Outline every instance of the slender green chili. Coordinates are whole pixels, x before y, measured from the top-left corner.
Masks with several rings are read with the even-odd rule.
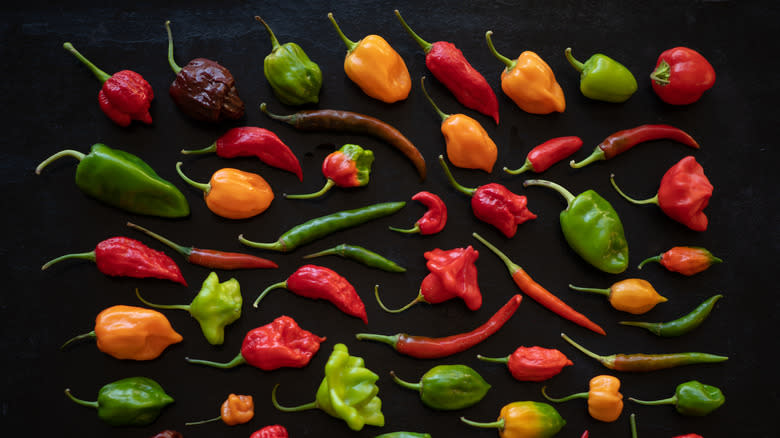
[[[367,266],[390,272],[406,272],[405,268],[400,266],[394,262],[374,252],[359,246],[346,244],[343,243],[334,247],[304,256],[305,259],[328,255],[336,255],[359,262]]]
[[[719,294],[706,300],[689,313],[677,319],[671,321],[658,323],[626,321],[621,321],[619,324],[644,328],[657,336],[668,337],[680,336],[693,330],[703,323],[713,309],[715,304],[723,296]]]

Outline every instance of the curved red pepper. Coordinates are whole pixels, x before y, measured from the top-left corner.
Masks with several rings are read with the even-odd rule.
[[[411,199],[420,202],[428,208],[426,212],[415,224],[413,228],[409,229],[401,229],[393,227],[389,227],[391,230],[407,234],[418,233],[425,235],[435,234],[443,230],[447,221],[447,210],[446,205],[439,196],[427,191],[421,191],[414,195]]]
[[[263,428],[254,432],[249,438],[289,438],[288,432],[284,426],[280,425],[270,425]]]
[[[650,76],[653,90],[664,102],[674,105],[686,105],[698,101],[703,93],[713,87],[717,76],[712,66],[698,51],[685,47],[676,47],[662,52],[659,56],[655,69]]]
[[[580,149],[583,143],[580,137],[572,136],[567,136],[565,137],[559,137],[548,140],[532,149],[527,155],[526,160],[522,167],[512,170],[504,167],[504,171],[511,174],[519,174],[529,170],[538,173],[545,171],[558,162],[568,157]]]
[[[293,318],[283,315],[270,323],[252,330],[247,333],[242,343],[241,354],[247,363],[253,366],[266,371],[286,367],[300,368],[306,366],[319,349],[320,345],[326,338],[318,336],[300,327]]]

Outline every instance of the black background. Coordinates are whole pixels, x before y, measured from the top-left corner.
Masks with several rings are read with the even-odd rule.
[[[776,151],[778,44],[773,32],[780,17],[775,2],[696,1],[686,2],[526,2],[509,0],[464,2],[198,2],[129,2],[116,7],[75,1],[56,6],[26,2],[4,13],[2,55],[4,66],[3,229],[2,262],[10,279],[0,296],[3,372],[1,420],[4,432],[27,430],[29,435],[145,437],[170,427],[190,436],[246,436],[268,424],[283,423],[294,437],[336,435],[368,437],[404,429],[442,436],[495,436],[496,431],[468,428],[457,417],[491,422],[506,402],[541,399],[541,384],[514,381],[504,366],[476,361],[475,355],[504,356],[522,344],[559,348],[576,363],[545,384],[553,396],[586,391],[589,378],[605,372],[620,377],[623,395],[647,399],[670,397],[678,383],[693,379],[721,387],[728,400],[722,408],[705,418],[682,417],[670,406],[646,407],[627,402],[622,416],[611,424],[590,419],[584,399],[555,406],[568,423],[558,436],[577,437],[587,428],[593,437],[629,436],[628,414],[638,413],[640,437],[668,437],[695,432],[705,436],[772,436],[776,404],[776,257],[778,253]],[[150,301],[189,304],[209,270],[189,264],[164,246],[124,226],[129,219],[181,243],[206,248],[252,252],[279,262],[278,270],[218,272],[223,281],[234,275],[241,283],[245,304],[242,318],[227,328],[224,346],[207,345],[195,320],[183,311],[164,311],[185,340],[151,362],[113,360],[87,341],[62,352],[57,349],[70,336],[91,330],[98,312],[115,304],[139,305],[132,291],[137,286]],[[669,123],[690,132],[702,146],[698,152],[667,140],[644,144],[612,160],[575,171],[562,162],[540,176],[579,193],[591,187],[610,201],[623,219],[631,253],[630,269],[618,276],[601,273],[580,260],[564,242],[557,217],[565,202],[551,190],[521,187],[526,176],[505,176],[500,167],[519,167],[532,147],[554,136],[579,135],[586,144],[573,158],[582,159],[609,133],[645,123]],[[295,111],[278,103],[262,73],[263,57],[271,50],[267,34],[252,16],[261,14],[282,42],[295,41],[322,67],[324,80],[319,107],[351,110],[376,116],[397,127],[420,148],[428,163],[429,179],[420,184],[412,166],[400,153],[373,138],[333,133],[303,133],[267,118],[258,109],[262,101],[278,114]],[[138,155],[185,193],[193,213],[183,221],[134,216],[87,197],[72,183],[76,162],[64,158],[36,177],[34,166],[57,150],[72,148],[85,152],[97,141]],[[435,158],[445,149],[438,118],[423,97],[418,84],[423,74],[432,97],[446,113],[464,112],[481,122],[500,149],[493,174],[453,168],[457,180],[469,187],[496,181],[529,198],[529,208],[540,217],[522,225],[511,240],[472,216],[468,198],[450,188]],[[470,235],[475,230],[497,245],[537,281],[603,326],[609,335],[602,337],[561,319],[526,297],[512,320],[492,338],[466,352],[440,360],[420,360],[402,356],[385,345],[354,340],[357,332],[445,335],[467,331],[480,324],[517,291],[501,262]],[[289,406],[312,401],[334,343],[344,343],[376,373],[387,426],[354,432],[321,411],[284,414],[270,406],[270,388],[280,382],[279,401]],[[329,304],[276,290],[255,310],[250,304],[262,288],[287,277],[304,262],[300,256],[344,242],[366,246],[409,268],[405,274],[384,273],[333,256],[316,260],[348,277],[366,303],[369,325],[343,314]],[[247,108],[245,120],[214,126],[188,120],[174,105],[166,91],[174,77],[166,61],[167,41],[163,22],[171,19],[177,62],[183,66],[194,57],[212,58],[232,70]],[[328,338],[307,368],[264,372],[247,366],[229,371],[189,365],[184,356],[226,361],[235,357],[245,332],[282,314],[294,317],[302,327]],[[373,284],[380,284],[386,305],[398,306],[413,298],[426,271],[422,252],[435,248],[450,249],[470,245],[481,251],[477,264],[484,305],[472,313],[460,302],[418,306],[398,316],[381,312],[372,296]],[[367,97],[343,74],[344,47],[325,15],[331,11],[353,41],[372,33],[382,34],[405,59],[414,84],[408,100],[389,105]],[[653,195],[665,170],[692,152],[716,188],[706,212],[711,222],[706,232],[694,232],[664,216],[656,206],[634,206],[620,199],[608,183],[610,171],[626,191],[639,198]],[[501,124],[462,106],[426,69],[422,52],[394,18],[395,7],[424,39],[453,41],[493,87],[499,99]],[[87,261],[65,262],[41,273],[42,263],[64,253],[88,251],[101,240],[118,235],[136,238],[171,255],[181,267],[189,288],[163,281],[106,277]],[[94,411],[71,403],[62,393],[67,386],[83,399],[93,399],[103,384],[132,375],[151,376],[176,399],[151,427],[113,428],[101,423]],[[523,113],[500,89],[502,65],[488,51],[483,34],[491,28],[496,49],[513,59],[526,49],[536,51],[553,69],[568,101],[565,113],[539,116]],[[181,159],[190,178],[205,182],[216,169],[231,166],[263,175],[278,195],[267,212],[248,220],[230,221],[210,213],[198,192],[181,182],[173,166]],[[90,72],[61,46],[67,40],[107,73],[129,68],[143,74],[156,92],[151,111],[155,124],[117,127],[100,111],[96,97],[100,86]],[[717,83],[698,103],[680,108],[664,104],[653,94],[648,77],[660,52],[682,44],[704,53],[717,71]],[[393,384],[389,370],[412,382],[434,365],[462,363],[476,368],[493,387],[481,403],[460,412],[437,412],[423,406],[416,394]],[[295,151],[304,169],[304,181],[254,160],[180,156],[179,149],[206,146],[232,126],[257,125],[274,131]],[[251,250],[237,243],[238,233],[256,241],[272,241],[293,225],[327,213],[384,201],[410,201],[395,215],[333,235],[287,254]],[[637,77],[639,91],[623,105],[591,101],[579,93],[578,76],[562,55],[568,45],[580,60],[600,51],[624,63]],[[286,201],[280,194],[310,192],[322,186],[320,162],[332,149],[350,141],[373,150],[377,156],[369,186],[355,190],[336,189],[317,201]],[[700,351],[731,356],[729,361],[640,374],[614,373],[569,347],[559,336],[562,331],[602,354]],[[629,276],[647,279],[670,301],[636,319],[612,309],[603,297],[569,292],[567,283],[605,287]],[[707,247],[726,261],[695,277],[682,277],[653,264],[638,272],[635,264],[678,244]],[[625,319],[661,321],[679,317],[716,292],[725,295],[701,329],[683,337],[666,340],[616,322]],[[408,198],[422,189],[441,195],[449,207],[449,223],[442,233],[429,237],[397,235],[387,226],[409,227],[425,210]],[[183,422],[213,417],[230,392],[255,396],[256,416],[250,423],[232,428],[220,423],[185,428]]]

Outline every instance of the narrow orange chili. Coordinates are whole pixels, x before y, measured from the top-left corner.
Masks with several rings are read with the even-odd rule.
[[[182,179],[189,184],[203,191],[205,200],[208,207],[215,214],[230,219],[246,219],[257,215],[265,211],[270,205],[274,197],[273,191],[268,183],[259,175],[230,168],[223,168],[213,174],[208,184],[198,183],[188,178],[181,170],[182,162],[177,162],[176,169]]]
[[[638,265],[638,269],[642,269],[644,265],[650,262],[658,262],[668,270],[690,276],[708,269],[712,264],[721,263],[723,260],[715,256],[705,248],[697,247],[686,247],[678,246],[670,249],[660,255],[648,258],[643,261]]]
[[[580,393],[574,394],[561,398],[552,398],[547,395],[545,391],[545,387],[542,388],[542,394],[548,401],[555,402],[563,402],[574,399],[581,398],[587,398],[589,414],[595,419],[605,422],[612,422],[617,420],[622,412],[623,408],[623,397],[619,390],[621,383],[619,379],[613,376],[605,375],[600,375],[592,378],[589,383],[589,391],[585,393]]]
[[[643,314],[649,311],[658,304],[668,300],[659,294],[648,281],[636,278],[630,278],[615,283],[609,288],[604,289],[577,287],[570,284],[569,286],[572,290],[597,293],[607,296],[612,307],[618,310],[634,314]]]
[[[197,425],[222,420],[227,426],[232,426],[249,422],[254,416],[254,408],[253,397],[249,395],[238,395],[231,393],[221,406],[221,415],[211,419],[185,423],[186,426]]]

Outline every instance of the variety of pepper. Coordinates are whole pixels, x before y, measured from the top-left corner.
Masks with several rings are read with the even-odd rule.
[[[254,432],[249,438],[288,438],[289,436],[287,429],[281,425],[270,425]]]
[[[723,296],[719,294],[707,299],[689,313],[677,319],[671,321],[658,323],[627,321],[621,321],[619,324],[643,328],[658,336],[667,337],[673,337],[682,335],[688,333],[698,327],[707,318],[714,307],[715,303]]]
[[[506,167],[502,168],[505,172],[515,175],[530,170],[536,173],[540,173],[548,169],[554,164],[568,157],[580,149],[583,143],[580,137],[573,136],[568,136],[564,137],[559,137],[548,140],[532,149],[527,155],[525,162],[520,168],[511,170]]]
[[[334,186],[345,188],[366,186],[368,183],[372,165],[374,160],[374,155],[372,151],[355,144],[345,144],[339,149],[327,155],[322,164],[322,172],[326,179],[326,183],[319,191],[308,194],[291,195],[283,194],[288,199],[310,199],[319,197],[326,193]]]
[[[337,245],[337,246],[304,256],[303,258],[306,259],[329,255],[336,255],[357,261],[367,266],[390,272],[405,272],[406,269],[392,261],[372,251],[356,245],[342,244]]]
[[[232,426],[249,422],[254,416],[254,406],[253,397],[249,395],[238,395],[231,393],[221,406],[220,411],[221,415],[211,419],[185,423],[186,426],[198,425],[221,420],[228,426]]]
[[[630,278],[615,283],[608,288],[604,289],[579,287],[569,284],[569,288],[578,291],[582,291],[596,293],[607,296],[610,303],[614,309],[634,314],[642,314],[648,312],[658,304],[668,300],[659,294],[648,281],[636,278]]]
[[[172,430],[165,430],[158,433],[151,437],[152,438],[183,438],[182,434],[180,432]]]
[[[720,389],[716,387],[703,384],[694,380],[679,384],[676,388],[675,393],[672,397],[666,399],[651,401],[646,401],[630,398],[628,399],[634,402],[646,405],[652,405],[673,404],[678,412],[683,415],[694,416],[703,416],[708,414],[720,407],[725,402],[725,398]]]
[[[607,56],[599,53],[593,55],[584,63],[577,61],[571,53],[571,48],[565,48],[565,56],[574,69],[580,73],[580,89],[583,95],[591,99],[615,103],[622,103],[629,99],[637,90],[638,86],[635,78],[631,72],[622,64]]]
[[[619,391],[621,383],[619,379],[613,376],[605,375],[600,375],[592,378],[589,383],[589,391],[585,393],[580,393],[574,394],[561,398],[552,398],[547,395],[545,391],[545,387],[542,388],[542,394],[548,401],[555,402],[563,402],[580,398],[586,398],[588,403],[588,410],[591,417],[600,421],[607,422],[613,422],[617,420],[622,412],[623,408],[623,396]]]
[[[373,438],[432,438],[430,434],[425,433],[421,433],[411,432],[401,431],[403,432],[394,432],[378,435]]]
[[[685,47],[674,47],[663,52],[659,55],[655,69],[650,75],[652,88],[661,100],[671,105],[685,105],[693,103],[700,99],[703,93],[711,88],[715,83],[716,75],[712,66],[698,51]]]
[[[501,410],[497,421],[490,423],[479,423],[460,417],[461,421],[471,426],[483,428],[497,428],[501,438],[548,438],[557,434],[566,423],[554,407],[546,403],[527,401],[520,401],[505,405]]]
[[[691,247],[679,246],[672,248],[657,256],[647,258],[638,265],[638,269],[642,269],[645,264],[652,262],[658,262],[668,270],[673,272],[677,272],[687,276],[694,275],[707,269],[713,264],[723,262],[720,258],[714,256],[711,252],[704,248],[698,247]]]
[[[257,215],[265,211],[270,205],[274,198],[273,190],[267,182],[260,175],[231,168],[224,168],[215,172],[207,184],[195,182],[186,176],[181,170],[182,162],[176,162],[176,171],[182,179],[192,186],[204,192],[204,198],[209,209],[217,215],[230,219],[246,219]]]
[[[142,426],[150,424],[155,421],[165,407],[174,402],[173,398],[167,394],[157,382],[149,378],[143,377],[129,377],[105,385],[99,390],[97,401],[87,401],[76,398],[71,394],[70,389],[65,389],[66,396],[76,403],[85,406],[95,408],[100,419],[113,426]]]
[[[519,346],[511,355],[501,358],[493,358],[477,355],[478,359],[483,361],[506,364],[513,378],[520,381],[530,381],[537,382],[549,379],[560,373],[564,367],[573,365],[573,362],[557,349],[549,349],[537,346],[529,347]]]
[[[476,370],[466,365],[439,365],[424,373],[419,382],[415,383],[407,382],[397,377],[393,371],[389,372],[396,383],[403,387],[418,391],[422,402],[428,407],[439,410],[457,410],[466,408],[474,405],[483,399],[491,387]]]
[[[419,202],[428,208],[428,209],[420,219],[416,221],[413,227],[409,229],[402,229],[393,227],[389,227],[390,230],[408,234],[418,233],[424,235],[435,234],[442,231],[447,221],[447,210],[446,205],[439,196],[427,191],[422,191],[413,195],[411,199]]]

